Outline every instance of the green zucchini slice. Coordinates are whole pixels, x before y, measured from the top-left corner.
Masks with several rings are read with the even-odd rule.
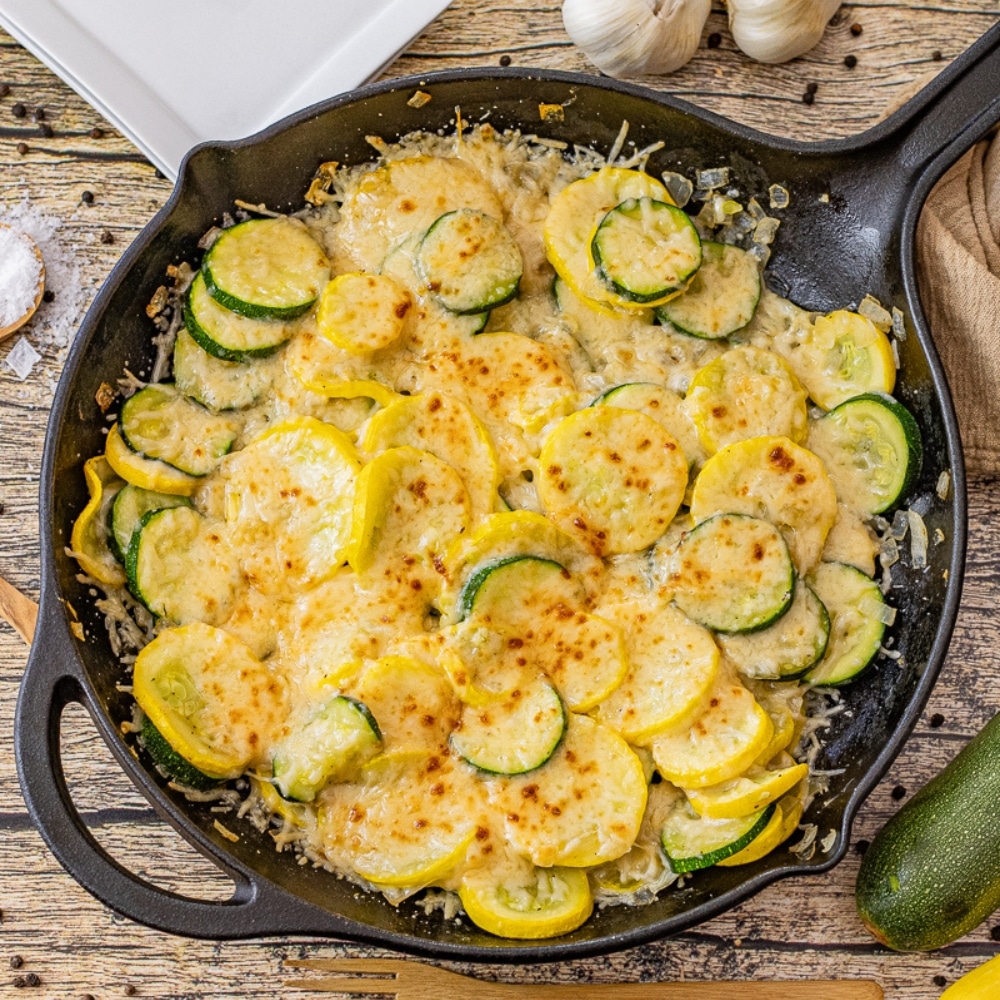
[[[238,563],[221,534],[219,527],[188,505],[150,510],[142,515],[131,537],[125,565],[130,590],[154,615],[179,624],[198,621],[218,625],[229,616],[243,581]]]
[[[562,700],[553,685],[540,677],[518,686],[486,704],[465,707],[458,726],[451,734],[450,744],[459,755],[478,770],[486,773],[509,775],[524,774],[537,769],[547,762],[560,744],[566,729],[567,719]]]
[[[812,425],[807,446],[822,459],[832,480],[839,499],[866,517],[883,512],[897,504],[909,489],[919,471],[922,459],[922,443],[918,425],[908,410],[888,395],[872,393],[855,397],[842,403]]]
[[[808,581],[828,610],[831,621],[830,640],[824,656],[803,678],[812,685],[838,685],[851,680],[863,671],[879,652],[887,618],[892,617],[876,582],[854,567],[841,563],[821,563],[810,574]]]
[[[214,357],[224,361],[242,362],[272,354],[291,337],[292,329],[290,325],[279,320],[250,318],[224,307],[209,294],[203,273],[199,273],[193,281],[185,299],[184,312],[185,327],[198,346]]]
[[[627,300],[638,303],[655,302],[685,287],[687,281],[702,263],[701,241],[689,217],[681,210],[665,202],[644,197],[624,200],[610,211],[599,224],[591,242],[591,253],[598,273],[615,292]]]
[[[676,803],[667,817],[661,832],[661,843],[672,870],[679,874],[709,867],[739,852],[753,841],[770,822],[776,807],[774,803],[757,812],[735,819],[711,819],[699,816],[684,797]]]
[[[221,779],[206,774],[195,767],[176,751],[146,716],[141,725],[140,740],[158,770],[181,785],[200,791],[205,791],[221,784]]]
[[[111,550],[123,565],[126,561],[128,551],[135,531],[144,515],[150,511],[181,506],[190,506],[189,498],[144,489],[127,483],[116,496],[110,511],[108,536]]]
[[[476,209],[460,209],[440,216],[428,229],[417,251],[417,267],[431,292],[444,307],[460,315],[481,314],[510,301],[517,293],[523,270],[523,261],[517,244],[499,221]]]
[[[824,604],[810,587],[797,579],[791,605],[786,613],[774,624],[762,630],[746,634],[718,635],[717,640],[724,654],[744,677],[765,680],[794,680],[819,661],[826,651],[830,634],[830,617]]]
[[[205,286],[213,299],[227,309],[250,318],[291,319],[307,311],[318,297],[329,278],[330,265],[323,250],[302,223],[285,217],[248,220],[224,231],[206,254],[202,264]]]
[[[783,616],[792,602],[795,574],[788,548],[779,530],[767,521],[741,514],[721,513],[702,522],[683,537],[672,560],[670,582],[674,589],[674,603],[695,622],[719,632],[732,633],[752,632],[767,627]]]
[[[231,418],[213,414],[179,392],[173,384],[161,383],[148,386],[136,393],[123,404],[120,415],[119,428],[122,438],[131,450],[148,459],[157,459],[189,475],[205,476],[215,468],[221,458],[229,452],[236,437],[239,425]]]
[[[322,707],[302,726],[283,739],[275,749],[272,764],[274,781],[283,798],[301,802],[311,802],[326,783],[346,777],[353,768],[375,753],[382,741],[380,729],[370,710],[361,702],[339,694]]]
[[[473,613],[486,620],[494,620],[499,624],[507,623],[515,627],[525,619],[540,615],[556,604],[564,604],[568,607],[581,608],[584,594],[581,583],[559,563],[553,560],[531,555],[515,555],[490,562],[480,567],[471,575],[460,593],[458,601],[458,618],[463,620]]]
[[[195,341],[185,328],[178,331],[173,354],[173,371],[176,387],[184,394],[214,412],[243,409],[253,405],[270,384],[272,376],[267,366],[252,361],[244,363],[222,360],[208,352]]]
[[[679,331],[698,338],[714,340],[725,338],[746,326],[754,316],[761,293],[760,271],[756,259],[746,251],[736,246],[706,241],[702,243],[702,263],[683,294],[657,307],[654,312],[661,323],[668,323]]]

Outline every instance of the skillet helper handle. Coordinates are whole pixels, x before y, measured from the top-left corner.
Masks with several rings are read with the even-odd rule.
[[[16,710],[14,733],[15,755],[21,787],[31,818],[59,862],[89,892],[111,908],[140,923],[183,936],[228,939],[301,931],[342,932],[337,918],[312,908],[252,873],[240,872],[216,853],[212,859],[236,883],[232,898],[222,902],[196,900],[153,886],[111,857],[91,834],[71,798],[63,768],[60,745],[62,713],[69,703],[79,703],[94,715],[75,648],[66,626],[64,609],[55,600],[43,603],[32,653],[23,678]]]
[[[934,181],[969,148],[1000,121],[1000,23],[997,23],[961,55],[899,113],[906,119],[897,161],[908,175],[918,178],[931,164]]]

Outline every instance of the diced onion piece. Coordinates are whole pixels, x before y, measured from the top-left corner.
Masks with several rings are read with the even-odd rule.
[[[790,195],[787,189],[780,185],[774,184],[769,187],[769,191],[770,207],[776,209],[783,209],[788,207],[790,203]]]
[[[680,173],[665,171],[661,175],[666,188],[677,207],[684,208],[691,199],[694,189],[692,182]]]
[[[757,222],[754,232],[753,238],[755,243],[766,245],[770,245],[774,240],[778,229],[780,225],[780,220],[772,217],[765,217]]]
[[[950,472],[947,470],[943,470],[938,478],[936,485],[936,495],[942,500],[947,500],[950,490]]]
[[[885,333],[892,327],[892,317],[889,313],[876,298],[869,294],[863,299],[858,308],[858,313],[866,317],[877,327]]]
[[[928,533],[923,518],[915,511],[911,509],[907,512],[909,521],[911,536],[911,555],[913,566],[917,568],[923,568],[927,566]]]
[[[893,625],[895,621],[897,613],[897,609],[887,605],[882,601],[868,597],[864,597],[859,604],[859,609],[864,616],[875,618],[883,624],[889,626]]]
[[[901,342],[906,340],[907,335],[905,325],[904,316],[901,310],[894,306],[891,311],[892,328],[893,333],[897,340]]]
[[[723,187],[729,183],[729,176],[730,172],[728,167],[722,167],[710,169],[700,170],[696,171],[696,182],[699,188],[708,190],[712,190]]]

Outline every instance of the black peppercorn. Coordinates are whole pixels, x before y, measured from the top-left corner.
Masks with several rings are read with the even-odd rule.
[[[19,955],[13,955],[10,959],[10,968],[15,970],[20,968],[23,966],[24,962],[23,958]]]
[[[11,111],[14,117],[20,119],[25,117],[27,113],[27,109],[23,103],[19,102],[12,105]]]
[[[720,47],[722,40],[721,34],[717,32],[713,32],[708,36],[707,43],[707,47],[710,49],[715,49]]]
[[[499,64],[504,67],[510,66],[512,61],[510,55],[504,53],[499,60]]]
[[[852,54],[848,54],[844,60],[844,64],[847,68],[852,69],[856,67],[858,63],[858,60],[856,56]]]
[[[96,139],[100,139],[104,137],[104,130],[99,127],[95,127],[91,129],[89,134],[91,138]]]
[[[905,787],[901,785],[896,785],[891,792],[891,796],[893,800],[898,801],[902,799],[906,796],[907,792]]]
[[[22,976],[15,976],[12,981],[12,985],[16,988],[22,988],[28,985],[27,982],[26,977]]]
[[[944,987],[947,983],[946,977],[942,975],[937,975],[933,977],[933,981],[934,985],[940,988]]]
[[[934,50],[932,53],[932,61],[941,61],[943,57],[941,50]]]
[[[94,201],[94,196],[92,192],[88,190],[86,190],[81,193],[81,201],[85,204],[92,205]]]
[[[815,93],[807,90],[802,96],[802,102],[807,105],[812,105],[815,100]]]
[[[934,713],[931,718],[929,724],[931,728],[939,728],[945,723],[945,716],[940,713]]]
[[[851,25],[850,30],[851,34],[856,37],[861,35],[863,31],[863,26],[859,23],[856,22]]]
[[[43,122],[39,127],[39,134],[44,138],[52,138],[54,134],[53,129],[48,124]]]
[[[993,927],[990,932],[990,936],[993,941],[1000,941],[1000,925]]]
[[[115,239],[112,233],[108,230],[104,230],[101,235],[100,242],[105,245],[110,245],[114,243]]]
[[[818,90],[819,85],[815,82],[811,81],[806,85],[806,93],[815,94]]]
[[[26,985],[30,987],[38,987],[41,983],[41,979],[36,973],[32,972],[25,977]]]
[[[16,149],[19,155],[26,155],[29,151],[29,146],[22,141],[17,144]]]
[[[135,986],[131,984],[127,984],[124,988],[124,992],[126,996],[136,996],[137,990]]]
[[[870,846],[870,841],[863,839],[856,841],[855,848],[856,853],[862,856],[865,854]]]
[[[43,302],[47,303],[51,303],[55,298],[55,293],[50,289],[45,289],[42,296]]]

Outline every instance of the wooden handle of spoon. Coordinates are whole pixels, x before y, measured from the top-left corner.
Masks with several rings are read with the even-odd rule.
[[[38,613],[38,605],[6,581],[0,576],[0,618],[8,622],[19,634],[27,645],[31,645],[35,631]]]

